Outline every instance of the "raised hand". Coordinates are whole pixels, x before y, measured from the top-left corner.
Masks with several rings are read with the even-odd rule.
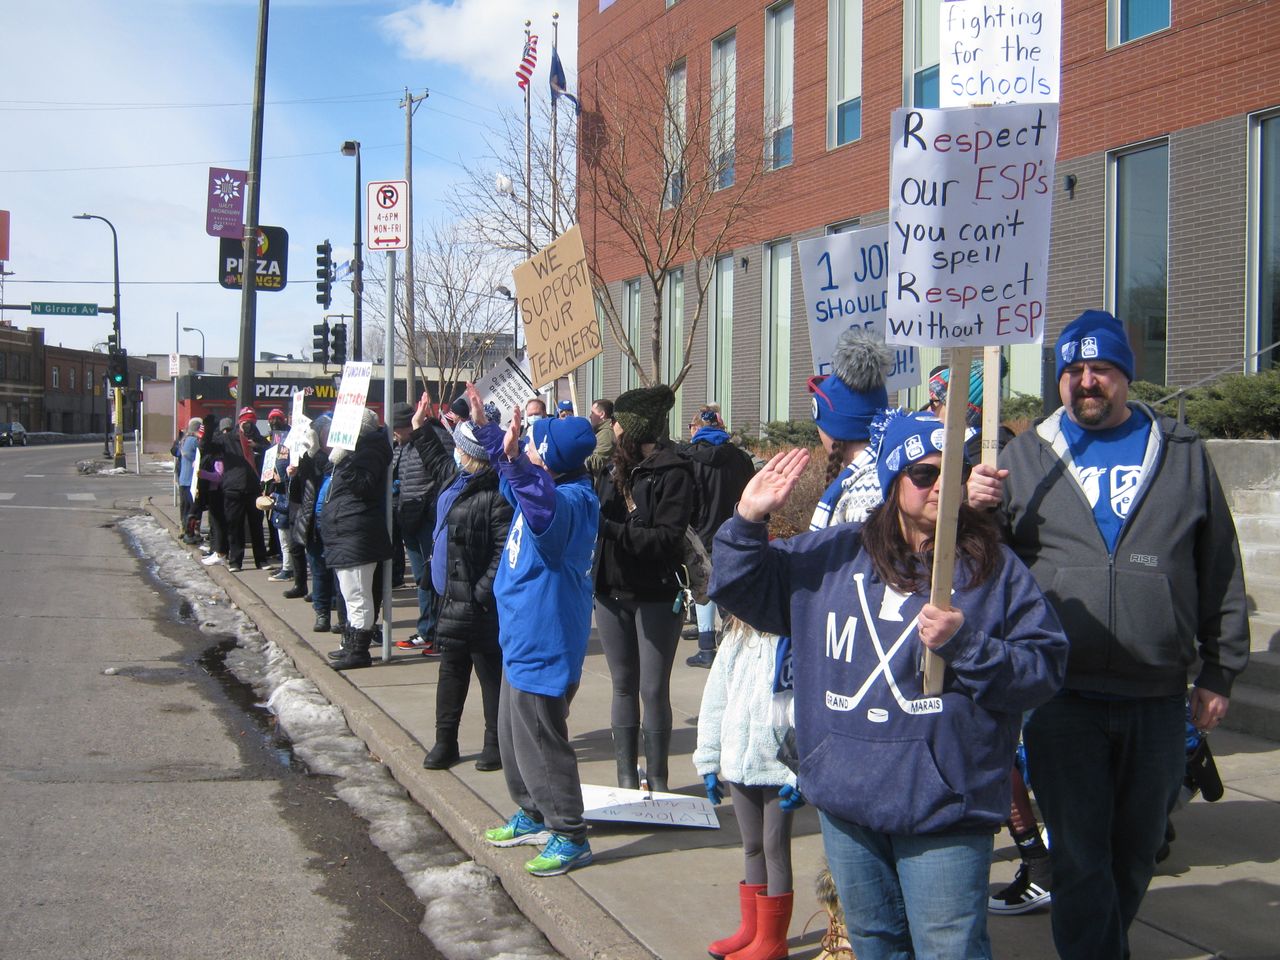
[[[737,512],[744,519],[755,522],[762,522],[770,514],[785,505],[810,460],[810,454],[807,449],[797,448],[776,455],[753,477],[744,490],[738,502]]]
[[[429,394],[425,392],[421,395],[411,420],[412,427],[416,429],[420,427],[430,415],[431,402]]]
[[[513,461],[519,456],[520,449],[519,445],[523,416],[520,405],[515,405],[513,409],[511,422],[504,436],[504,454],[508,460]]]
[[[467,383],[465,394],[469,403],[472,423],[476,426],[481,426],[488,422],[484,407],[483,401],[478,391],[473,383]]]

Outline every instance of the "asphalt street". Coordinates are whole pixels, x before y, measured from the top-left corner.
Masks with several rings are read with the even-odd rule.
[[[115,521],[137,509],[141,496],[168,497],[172,481],[162,475],[80,475],[75,462],[101,454],[101,444],[0,449],[0,864],[0,958],[300,958],[439,957],[417,928],[423,909],[385,855],[370,843],[363,821],[332,793],[330,778],[307,776],[238,684],[221,670],[217,638],[203,634],[130,549]]]

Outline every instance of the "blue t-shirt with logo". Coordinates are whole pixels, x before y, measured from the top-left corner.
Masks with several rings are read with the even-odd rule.
[[[1114,551],[1118,538],[1141,485],[1150,424],[1149,418],[1139,410],[1131,408],[1131,415],[1119,426],[1102,430],[1084,429],[1064,414],[1061,419],[1061,429],[1073,457],[1072,473],[1090,504],[1099,530],[1110,551]]]

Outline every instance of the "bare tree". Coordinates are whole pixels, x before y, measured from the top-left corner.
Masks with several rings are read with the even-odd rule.
[[[507,266],[493,256],[489,246],[460,223],[434,223],[416,239],[414,273],[415,330],[406,330],[403,275],[396,280],[396,349],[425,384],[435,383],[434,395],[445,403],[458,393],[461,384],[475,376],[487,353],[508,340],[509,315],[507,301],[492,292],[505,275]],[[382,293],[366,306],[366,331],[385,338],[384,311],[372,302],[386,303],[386,278],[384,265],[371,261],[365,287]]]
[[[757,127],[736,110],[734,71],[713,79],[710,58],[696,54],[702,47],[670,31],[661,22],[629,39],[627,49],[600,60],[582,77],[581,90],[584,105],[579,190],[587,205],[587,257],[596,279],[596,295],[615,341],[646,386],[661,381],[665,289],[672,270],[692,271],[692,284],[685,283],[686,317],[679,368],[670,385],[677,389],[690,369],[693,345],[707,302],[716,260],[731,249],[754,213],[765,162],[762,117]],[[599,265],[606,257],[638,260],[652,294],[653,311],[648,332],[648,370],[641,359],[641,343],[632,344],[607,285],[600,281]]]

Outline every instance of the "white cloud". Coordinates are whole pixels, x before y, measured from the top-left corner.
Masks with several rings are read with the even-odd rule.
[[[558,46],[565,69],[571,79],[576,65],[577,25],[576,3],[556,0],[458,0],[452,3],[421,0],[412,6],[383,18],[383,26],[388,37],[401,46],[403,56],[422,59],[452,68],[487,86],[515,86],[515,70],[523,51],[525,18],[531,20],[533,33],[539,36],[539,56],[533,84],[546,87],[551,53],[552,13],[561,8],[569,8],[560,16]]]

